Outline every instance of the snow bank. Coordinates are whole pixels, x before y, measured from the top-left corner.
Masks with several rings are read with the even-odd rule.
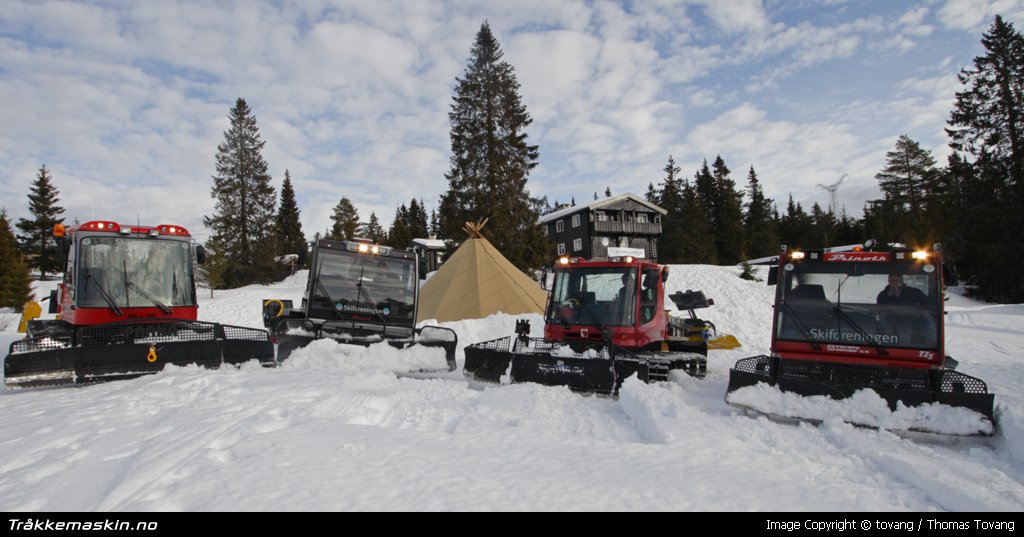
[[[753,386],[743,387],[727,395],[727,399],[730,403],[773,415],[819,421],[837,419],[863,426],[892,430],[912,431],[916,430],[958,435],[991,434],[993,430],[992,423],[983,415],[968,409],[933,403],[910,407],[898,402],[896,411],[891,411],[886,401],[873,390],[859,390],[849,398],[838,400],[825,396],[802,396],[791,393],[785,393],[764,383],[759,383]]]

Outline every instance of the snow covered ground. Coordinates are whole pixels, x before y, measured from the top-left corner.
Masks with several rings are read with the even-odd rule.
[[[483,388],[464,381],[460,370],[437,380],[401,378],[393,373],[437,358],[422,349],[400,353],[383,344],[365,350],[322,341],[294,354],[281,368],[267,369],[254,364],[222,370],[177,368],[146,378],[78,388],[0,393],[0,510],[544,510],[1021,511],[1024,507],[1024,374],[1018,365],[1024,350],[1024,305],[990,306],[955,295],[947,306],[947,352],[961,361],[960,370],[987,381],[996,398],[1001,428],[991,439],[896,435],[827,419],[820,425],[781,423],[750,415],[723,403],[729,368],[737,359],[768,352],[772,287],[739,279],[732,267],[672,266],[668,290],[703,289],[717,304],[701,313],[744,343],[742,349],[712,352],[705,380],[679,375],[670,382],[650,385],[628,379],[618,399],[576,395],[565,389],[522,384]],[[300,299],[305,273],[279,284],[224,292],[201,290],[201,319],[261,327],[259,302],[267,297]],[[486,319],[445,324],[458,332],[461,346],[513,333],[514,317],[499,314]],[[0,314],[0,322],[9,321],[0,345],[15,340],[13,314]],[[538,333],[543,323],[536,315],[531,322]]]

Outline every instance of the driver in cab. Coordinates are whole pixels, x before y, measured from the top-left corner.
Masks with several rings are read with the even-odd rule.
[[[888,284],[878,295],[876,301],[878,305],[910,305],[923,306],[927,304],[928,300],[927,296],[917,288],[905,285],[902,274],[893,273],[888,276]]]

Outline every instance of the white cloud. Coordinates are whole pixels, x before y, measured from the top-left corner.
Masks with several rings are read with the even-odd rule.
[[[937,16],[940,22],[948,28],[967,31],[979,34],[987,29],[991,25],[995,15],[999,14],[1010,22],[1024,20],[1024,3],[1020,0],[947,0],[938,11]]]

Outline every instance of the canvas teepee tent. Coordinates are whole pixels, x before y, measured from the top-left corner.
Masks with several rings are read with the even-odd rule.
[[[546,304],[547,292],[540,288],[539,284],[514,266],[479,232],[486,223],[486,219],[478,223],[465,223],[469,237],[444,263],[441,267],[420,289],[418,317],[417,322],[433,318],[439,322],[482,318],[494,313],[501,312],[511,314],[542,313]]]

